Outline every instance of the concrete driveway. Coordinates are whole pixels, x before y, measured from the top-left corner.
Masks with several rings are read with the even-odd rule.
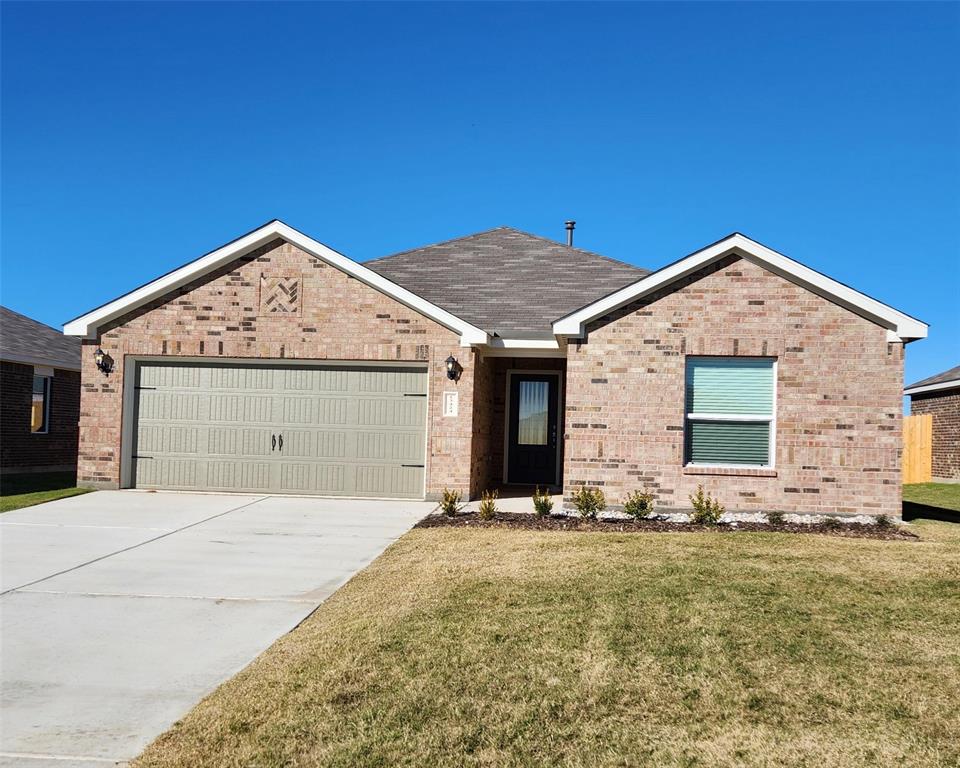
[[[32,768],[107,765],[132,758],[216,686],[240,670],[281,635],[293,628],[356,572],[369,563],[435,505],[423,502],[342,500],[252,496],[102,491],[0,515],[0,697],[0,765]]]

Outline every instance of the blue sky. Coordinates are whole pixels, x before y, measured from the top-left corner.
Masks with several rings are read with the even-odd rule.
[[[960,3],[853,4],[388,4],[2,3],[2,261],[0,301],[55,326],[276,216],[358,261],[504,224],[562,240],[564,219],[577,219],[577,245],[655,269],[736,229],[931,324],[930,338],[907,347],[907,382],[960,363]]]

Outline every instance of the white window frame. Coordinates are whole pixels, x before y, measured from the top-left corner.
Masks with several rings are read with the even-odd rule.
[[[32,406],[34,393],[33,388],[35,379],[39,378],[44,381],[42,420],[41,428],[36,431],[31,430],[31,435],[44,435],[49,434],[49,429],[51,402],[52,384],[53,377],[45,374],[35,372],[31,381],[31,416],[32,414]]]
[[[776,433],[778,393],[778,359],[759,356],[688,355],[685,361],[684,372],[684,413],[683,454],[684,466],[707,468],[738,469],[776,469]],[[690,361],[702,359],[725,360],[770,360],[772,364],[773,387],[772,396],[772,415],[736,414],[692,414],[687,411],[686,371]],[[687,450],[690,425],[690,421],[744,422],[769,424],[768,464],[719,463],[699,463],[687,460]]]

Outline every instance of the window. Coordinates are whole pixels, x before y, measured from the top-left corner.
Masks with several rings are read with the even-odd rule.
[[[46,376],[34,375],[33,380],[31,411],[31,433],[44,433],[48,432],[49,423],[50,377]]]
[[[707,357],[688,357],[686,371],[686,404],[685,463],[699,465],[735,465],[768,467],[773,465],[774,441],[775,361],[770,359]]]
[[[519,385],[518,432],[518,445],[547,445],[549,382],[543,381],[521,381]]]

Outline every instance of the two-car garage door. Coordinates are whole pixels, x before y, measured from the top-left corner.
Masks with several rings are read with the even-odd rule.
[[[134,487],[293,493],[383,497],[423,497],[424,487],[427,376],[425,368],[342,365],[179,363],[143,361],[137,364],[134,384],[131,477]]]

